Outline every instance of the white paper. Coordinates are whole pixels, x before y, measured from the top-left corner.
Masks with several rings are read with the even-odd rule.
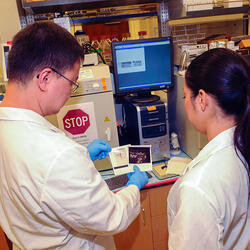
[[[94,106],[93,102],[84,103],[63,106],[57,115],[58,125],[60,129],[64,131],[66,135],[78,143],[82,145],[86,146],[94,140],[98,138],[97,126],[96,121]]]
[[[112,166],[113,166],[114,174],[116,175],[125,174],[123,173],[133,172],[133,166],[136,165],[140,168],[141,171],[151,171],[152,169],[152,160],[151,149],[151,145],[124,145],[126,146],[117,147],[112,149],[112,150],[109,154]]]
[[[112,166],[113,166],[113,170],[115,175],[118,175],[133,171],[133,169],[131,169],[128,163],[128,145],[124,146],[118,147],[112,149],[112,150],[109,154]]]
[[[71,28],[70,21],[69,17],[62,17],[58,18],[55,18],[53,19],[55,23],[66,29],[68,32],[71,32]]]
[[[187,165],[191,160],[190,158],[174,157],[173,157],[168,161],[167,166],[166,174],[171,174],[182,175]]]
[[[93,79],[94,78],[94,74],[92,69],[80,69],[78,81],[79,80]]]

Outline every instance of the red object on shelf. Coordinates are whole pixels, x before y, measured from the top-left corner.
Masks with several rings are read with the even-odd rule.
[[[144,36],[148,33],[145,31],[139,31],[138,34],[140,38],[144,38]]]

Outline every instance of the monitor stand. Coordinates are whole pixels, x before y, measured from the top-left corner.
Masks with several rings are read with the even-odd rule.
[[[134,95],[131,99],[132,102],[137,103],[150,103],[155,102],[161,99],[160,98],[160,97],[156,95],[152,95],[151,92],[144,92],[142,93],[138,93],[135,97]]]

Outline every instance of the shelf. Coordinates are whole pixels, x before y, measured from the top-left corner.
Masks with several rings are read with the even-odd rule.
[[[169,26],[186,25],[199,23],[199,24],[203,23],[220,22],[231,21],[236,20],[240,20],[244,18],[245,14],[231,14],[229,15],[221,15],[211,16],[199,17],[185,18],[173,20],[169,20],[168,23]]]
[[[229,8],[219,7],[215,7],[212,9],[206,10],[194,11],[188,12],[186,13],[186,17],[198,17],[211,16],[222,15],[233,14],[244,13],[248,13],[249,9],[250,9],[249,6],[243,6],[241,7]]]
[[[71,23],[77,24],[78,23],[87,23],[102,22],[106,22],[116,20],[132,18],[136,18],[152,16],[157,16],[157,12],[149,12],[151,13],[146,13],[130,14],[118,15],[101,17],[89,18],[79,18],[71,19]]]
[[[180,18],[176,19],[172,19],[168,21],[168,25],[171,26],[199,23],[207,23],[216,22],[227,21],[240,20],[244,18],[248,18],[248,13],[250,9],[249,6],[242,6],[244,7],[230,8],[224,8],[222,7],[218,8],[214,8],[210,10],[206,10],[187,12],[185,16],[183,16]]]
[[[52,0],[38,1],[28,2],[24,0],[22,4],[23,8],[30,8],[33,10],[34,14],[40,14],[57,12],[74,11],[72,10],[89,9],[101,8],[110,7],[120,6],[135,5],[139,4],[156,3],[162,1],[160,0],[154,0],[156,1],[148,0],[70,0],[70,4],[68,0]]]

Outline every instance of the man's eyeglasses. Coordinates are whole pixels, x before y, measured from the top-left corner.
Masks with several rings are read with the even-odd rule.
[[[53,68],[50,68],[51,70],[60,76],[69,81],[72,85],[72,92],[75,93],[79,86],[79,83],[77,82],[75,82],[69,79],[62,74],[58,72],[58,71]]]
[[[77,82],[75,82],[69,79],[62,74],[60,73],[55,69],[50,67],[51,70],[57,74],[70,82],[72,86],[72,92],[75,93],[79,86],[79,83]],[[37,78],[39,78],[39,74],[38,73]]]

